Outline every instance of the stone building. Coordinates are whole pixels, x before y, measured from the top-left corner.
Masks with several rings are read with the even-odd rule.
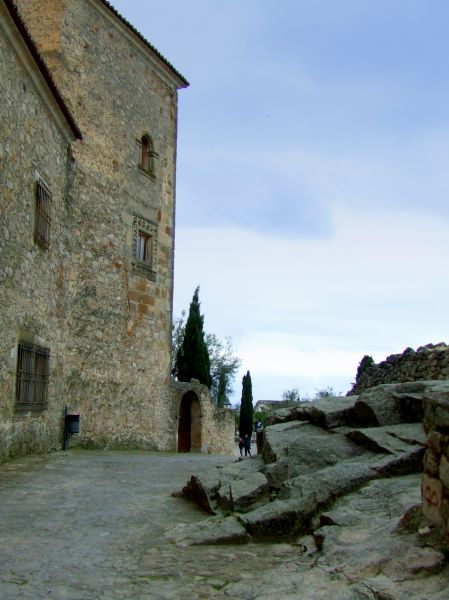
[[[63,384],[63,350],[66,338],[64,320],[68,305],[68,284],[64,274],[67,270],[69,233],[67,226],[66,180],[73,168],[71,145],[81,135],[61,98],[13,6],[9,3],[0,2],[0,124],[0,172],[1,194],[0,219],[0,322],[0,458],[32,451],[43,451],[60,446],[61,420],[62,411],[60,397]],[[49,361],[49,348],[55,360]],[[31,419],[31,408],[35,409]]]
[[[41,66],[55,98],[59,98],[71,137],[50,120],[33,85],[21,84],[28,77],[8,39],[2,58],[2,80],[6,77],[11,87],[2,91],[2,126],[9,119],[1,158],[7,168],[2,189],[2,269],[3,285],[1,295],[2,321],[0,425],[8,431],[9,443],[0,443],[0,454],[5,457],[29,451],[43,451],[60,446],[64,408],[81,416],[80,444],[95,447],[139,447],[161,450],[232,451],[233,414],[216,410],[208,396],[194,384],[173,384],[170,373],[174,246],[177,103],[178,90],[189,85],[185,78],[105,0],[18,0],[17,6],[29,32],[21,30],[34,49],[36,73]],[[22,344],[31,344],[31,396],[20,406]],[[33,236],[33,211],[40,193],[51,209],[42,241]],[[2,11],[15,15],[14,4],[5,0]],[[229,432],[229,441],[221,440],[224,431]],[[18,251],[17,239],[24,240]]]

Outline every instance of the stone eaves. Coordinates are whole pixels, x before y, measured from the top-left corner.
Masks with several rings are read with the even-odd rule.
[[[182,87],[188,87],[190,84],[174,67],[146,38],[128,21],[116,10],[108,0],[100,0],[100,2],[110,10],[123,24],[147,46],[150,50],[176,77],[180,82]]]
[[[82,134],[68,108],[52,77],[48,68],[26,26],[20,15],[16,5],[13,0],[3,0],[5,6],[15,26],[19,32],[35,63],[54,99],[76,139],[82,139]]]

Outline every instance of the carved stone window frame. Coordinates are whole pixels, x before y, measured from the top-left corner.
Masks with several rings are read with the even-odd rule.
[[[158,227],[157,223],[138,214],[134,214],[133,221],[133,242],[132,269],[135,274],[142,276],[152,281],[156,281],[157,267],[157,253],[158,231]],[[148,247],[150,252],[145,261],[138,258],[139,239],[143,235],[149,240]]]
[[[136,140],[140,150],[138,169],[140,173],[153,180],[156,178],[155,162],[159,155],[154,149],[154,143],[152,138],[148,132],[144,132],[140,139]]]

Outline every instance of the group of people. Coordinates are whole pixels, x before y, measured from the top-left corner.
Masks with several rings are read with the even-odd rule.
[[[243,455],[243,450],[245,450],[245,456],[250,456],[251,458],[251,436],[247,433],[244,437],[240,437],[239,440],[239,447],[240,457],[244,456]]]
[[[243,449],[245,452],[245,456],[251,456],[251,434],[245,434],[244,437],[240,437],[238,446],[241,458],[243,455]],[[256,434],[257,452],[260,453],[262,448],[262,437],[263,425],[261,421],[254,421],[254,430]]]

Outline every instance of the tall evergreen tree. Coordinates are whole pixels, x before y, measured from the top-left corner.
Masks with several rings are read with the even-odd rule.
[[[252,384],[250,373],[248,370],[245,376],[243,376],[242,383],[242,393],[240,409],[239,429],[239,433],[242,438],[247,434],[251,436],[253,428],[253,407]]]
[[[190,305],[189,313],[185,328],[185,332],[182,344],[178,350],[176,358],[176,373],[179,381],[189,382],[193,378],[198,379],[201,383],[205,384],[210,388],[212,382],[210,372],[210,359],[207,347],[204,338],[203,324],[204,318],[200,313],[199,290],[199,285],[195,291],[192,301]]]

